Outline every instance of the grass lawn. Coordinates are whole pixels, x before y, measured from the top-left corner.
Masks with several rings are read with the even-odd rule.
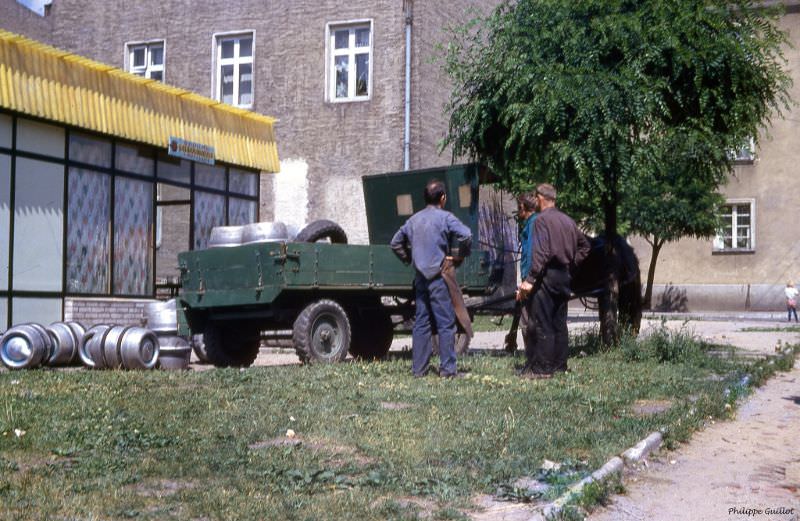
[[[513,481],[522,476],[536,477],[552,486],[544,495],[555,498],[564,488],[653,431],[662,428],[668,444],[684,439],[711,417],[724,417],[743,391],[739,384],[746,373],[756,385],[777,369],[789,367],[790,361],[741,361],[728,356],[706,356],[709,347],[689,339],[669,337],[646,345],[629,340],[623,348],[570,360],[572,372],[544,381],[521,380],[514,375],[516,357],[477,355],[460,360],[466,379],[411,378],[407,358],[372,363],[209,370],[202,372],[139,372],[72,370],[40,370],[0,373],[0,520],[34,519],[251,520],[275,519],[352,520],[414,519],[432,510],[434,519],[464,519],[475,495],[502,493],[514,499]],[[672,405],[656,414],[642,413],[635,405],[650,402]],[[576,353],[591,342],[585,337],[572,339]],[[544,459],[562,464],[558,471],[542,469]]]

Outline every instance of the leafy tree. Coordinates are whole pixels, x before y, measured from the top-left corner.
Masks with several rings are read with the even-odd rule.
[[[453,154],[483,160],[501,177],[503,186],[515,191],[547,179],[559,188],[559,204],[592,228],[612,237],[635,226],[626,219],[658,219],[662,211],[617,212],[660,186],[676,193],[669,179],[683,183],[689,175],[700,176],[699,188],[714,188],[731,170],[731,160],[725,152],[736,147],[788,103],[789,79],[781,67],[786,36],[777,26],[778,11],[760,8],[746,0],[505,0],[489,18],[477,19],[456,31],[446,54],[446,69],[455,85],[447,108],[451,118],[444,144],[452,146]],[[616,315],[618,287],[613,262],[609,261],[604,278],[609,290],[601,324],[606,342],[617,341]],[[678,143],[687,172],[665,167],[669,146]],[[615,258],[615,240],[606,241],[607,259]]]

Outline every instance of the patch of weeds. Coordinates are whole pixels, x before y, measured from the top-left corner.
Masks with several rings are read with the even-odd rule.
[[[786,333],[795,332],[800,332],[800,326],[794,325],[796,326],[790,326],[782,327],[778,326],[770,327],[751,327],[743,328],[739,331],[746,332],[788,332]]]
[[[608,351],[609,347],[604,344],[598,328],[588,328],[577,333],[571,336],[569,343],[569,356],[574,357],[592,355]]]
[[[586,519],[586,515],[579,507],[572,505],[567,505],[555,513],[547,516],[545,521],[583,521]]]
[[[703,344],[696,339],[693,334],[682,328],[677,331],[667,328],[665,320],[662,320],[661,326],[638,338],[628,334],[622,335],[620,341],[620,349],[625,360],[631,362],[639,362],[647,360],[655,360],[661,363],[684,363],[698,361],[703,355]]]

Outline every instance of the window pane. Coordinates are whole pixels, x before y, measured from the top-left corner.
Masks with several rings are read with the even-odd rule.
[[[221,45],[221,56],[223,59],[232,58],[234,57],[234,48],[235,40],[231,39],[226,40],[222,40]]]
[[[14,263],[17,268],[14,272],[14,288],[21,290],[62,291],[64,169],[63,165],[50,163],[18,157],[16,163],[15,201]]]
[[[12,141],[12,120],[10,116],[4,114],[0,114],[0,147],[5,147],[10,148]]]
[[[336,98],[348,97],[348,56],[338,56],[335,58],[336,84]]]
[[[29,322],[34,322],[40,324],[49,324],[53,322],[60,321],[62,317],[62,300],[59,298],[14,298],[12,301],[13,308],[12,317],[12,323],[17,324]]]
[[[190,190],[187,188],[162,183],[158,183],[157,188],[157,201],[161,202],[172,201],[184,201],[188,204],[190,197]]]
[[[190,183],[190,167],[191,163],[189,161],[173,158],[165,155],[159,158],[158,163],[157,174],[159,179],[165,179],[188,184]]]
[[[241,64],[239,68],[240,77],[239,82],[239,105],[247,105],[252,104],[252,64]]]
[[[360,28],[355,30],[356,43],[354,44],[358,47],[368,47],[370,44],[370,28]]]
[[[152,227],[153,220],[152,215],[153,186],[151,182],[116,177],[114,220],[115,245],[114,254],[114,293],[124,295],[152,295],[153,264]]]
[[[195,185],[223,190],[225,189],[225,168],[217,165],[209,165],[201,163],[195,163]]]
[[[10,238],[10,167],[11,161],[10,156],[4,154],[0,154],[0,290],[8,290],[8,274]],[[5,316],[0,311],[0,324],[5,320]],[[0,326],[0,330],[4,329]]]
[[[150,47],[150,65],[163,65],[163,47],[159,45]]]
[[[63,128],[45,124],[21,118],[17,118],[17,149],[58,158],[64,158],[65,148],[65,132]]]
[[[92,171],[71,168],[69,174],[69,197],[67,247],[67,275],[66,292],[105,294],[109,292],[110,238],[110,176]]]
[[[177,281],[179,275],[177,259],[178,252],[190,250],[190,223],[191,217],[189,204],[183,205],[167,205],[159,207],[160,221],[157,225],[161,228],[161,243],[156,249],[156,282]]]
[[[744,205],[738,205],[736,206],[736,210],[740,217],[743,216],[749,216],[750,212],[750,205],[746,204]]]
[[[227,65],[222,67],[221,68],[220,88],[221,96],[221,101],[229,104],[233,104],[233,65]]]
[[[231,168],[230,171],[229,190],[239,194],[256,196],[258,192],[258,176],[253,173]]]
[[[132,54],[132,67],[145,67],[145,59],[146,51],[144,47],[138,47],[133,49]]]
[[[8,327],[7,319],[8,303],[8,299],[5,297],[0,297],[0,332],[4,332]]]
[[[231,197],[229,200],[229,209],[228,214],[229,225],[240,225],[255,222],[256,218],[256,202],[254,201],[243,200]]]
[[[196,191],[195,193],[194,210],[194,249],[206,249],[211,231],[212,227],[224,225],[225,213],[225,196]]]
[[[163,80],[163,76],[161,71],[152,71],[150,74],[150,78],[157,81],[161,81]]]
[[[69,160],[105,167],[111,167],[111,142],[84,134],[76,132],[71,132],[69,138]]]
[[[239,57],[248,57],[252,56],[252,38],[243,38],[239,40]]]
[[[344,49],[349,47],[349,30],[345,29],[346,30],[339,30],[335,31],[334,35],[335,39],[335,49]]]
[[[118,143],[115,151],[116,168],[124,171],[149,176],[153,176],[154,172],[154,158],[152,152],[138,147]]]
[[[356,72],[357,76],[356,81],[356,95],[359,96],[368,95],[369,63],[369,54],[358,54],[356,57]]]

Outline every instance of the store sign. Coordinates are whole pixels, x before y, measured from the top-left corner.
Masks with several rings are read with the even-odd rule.
[[[175,156],[185,159],[212,165],[215,163],[214,147],[190,141],[175,137],[169,137],[168,155]]]

